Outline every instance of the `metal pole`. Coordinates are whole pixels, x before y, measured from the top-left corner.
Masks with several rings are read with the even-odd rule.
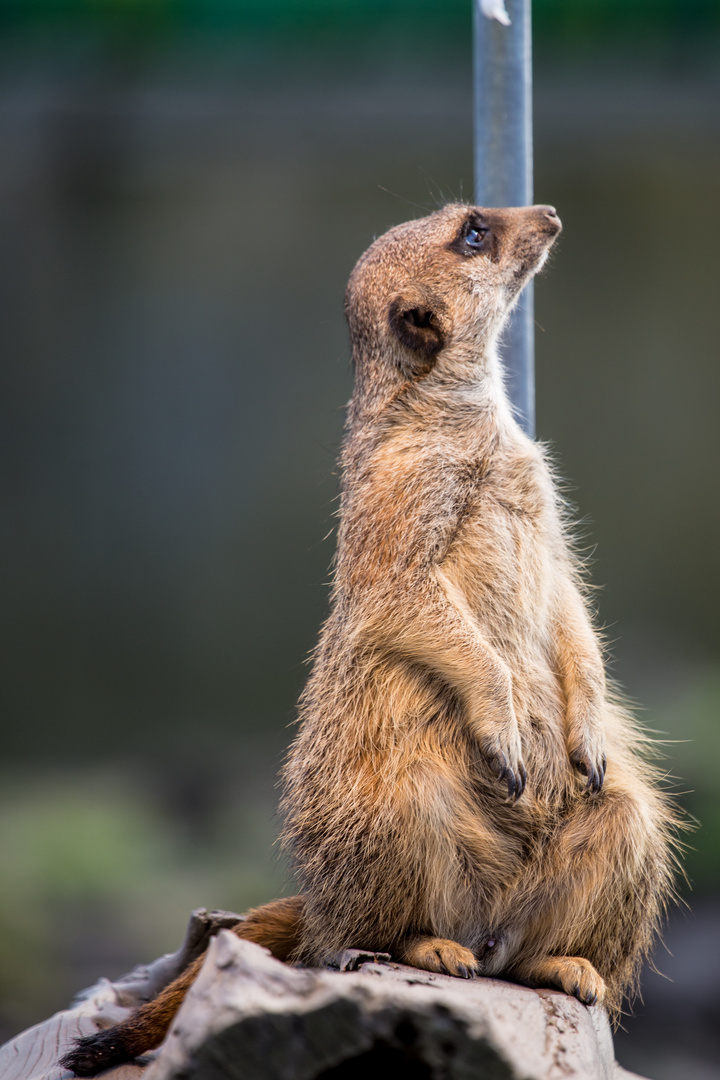
[[[483,14],[480,0],[474,0],[474,46],[475,200],[478,205],[492,207],[531,205],[533,199],[531,15],[531,0],[505,0],[510,26]],[[506,370],[509,395],[521,426],[533,438],[535,434],[534,332],[533,287],[531,282],[524,290],[505,333],[502,354]]]

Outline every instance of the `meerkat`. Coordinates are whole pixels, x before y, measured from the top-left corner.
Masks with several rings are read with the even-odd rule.
[[[423,219],[397,226],[374,242],[351,274],[345,301],[356,377],[341,454],[341,501],[330,613],[321,631],[310,677],[299,704],[299,729],[282,774],[282,843],[298,877],[300,895],[256,908],[234,931],[265,946],[278,958],[308,965],[330,964],[347,947],[387,953],[397,961],[463,978],[498,975],[534,987],[553,987],[618,1014],[624,995],[631,991],[673,889],[677,816],[648,757],[650,745],[606,683],[603,652],[570,538],[567,513],[544,448],[522,433],[506,395],[497,341],[522,288],[542,266],[562,226],[553,207],[487,209],[454,203]],[[63,1062],[81,1076],[124,1061],[160,1043],[203,958],[120,1026],[81,1040]]]

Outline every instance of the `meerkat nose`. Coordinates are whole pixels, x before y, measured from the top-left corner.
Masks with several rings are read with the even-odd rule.
[[[536,208],[547,216],[551,218],[557,218],[557,212],[555,207],[548,205],[541,205]]]

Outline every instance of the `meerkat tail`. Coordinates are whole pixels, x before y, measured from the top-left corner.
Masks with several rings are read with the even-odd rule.
[[[305,902],[303,896],[295,896],[270,902],[258,908],[250,910],[243,921],[233,928],[233,932],[242,939],[256,943],[268,949],[274,958],[286,962],[299,947],[302,928]]]
[[[125,1021],[115,1026],[77,1040],[73,1048],[61,1059],[60,1064],[79,1077],[91,1077],[108,1068],[120,1065],[132,1060],[162,1042],[175,1015],[204,962],[205,953],[199,957],[155,998],[140,1007]]]
[[[144,1004],[123,1022],[113,1027],[77,1040],[74,1046],[61,1060],[60,1064],[80,1077],[91,1077],[104,1070],[130,1061],[159,1045],[163,1040],[187,992],[203,965],[207,953],[202,953],[182,974],[166,987],[151,1001]],[[293,897],[269,903],[248,913],[244,920],[231,929],[241,939],[251,941],[267,948],[276,959],[286,960],[298,946],[302,922],[303,897]]]

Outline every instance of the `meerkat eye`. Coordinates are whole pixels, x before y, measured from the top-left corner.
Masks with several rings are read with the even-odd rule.
[[[480,226],[471,226],[467,232],[464,241],[467,247],[477,250],[482,249],[485,238],[489,230]]]

